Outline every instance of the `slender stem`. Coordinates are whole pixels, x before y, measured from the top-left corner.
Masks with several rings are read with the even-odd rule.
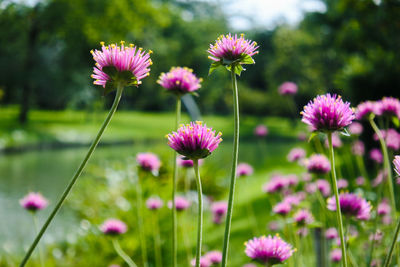
[[[397,210],[396,206],[393,183],[392,172],[388,154],[386,143],[381,132],[374,121],[373,117],[370,117],[369,120],[371,126],[375,132],[379,139],[384,159],[384,166],[387,177],[388,183],[391,202],[393,209],[394,214],[395,214]]]
[[[197,189],[198,195],[198,223],[197,236],[196,257],[196,267],[200,267],[201,248],[202,244],[202,238],[203,218],[203,202],[202,189],[200,176],[198,163],[198,159],[193,160],[193,165],[196,178]]]
[[[141,252],[142,256],[143,266],[146,267],[148,266],[147,257],[147,252],[146,239],[144,226],[143,221],[143,216],[142,212],[143,208],[142,201],[142,191],[141,184],[140,180],[141,180],[140,174],[144,172],[140,169],[139,172],[138,178],[136,182],[136,188],[137,214],[137,219],[139,235],[141,246]]]
[[[383,266],[386,267],[388,267],[391,261],[392,256],[393,254],[394,248],[397,242],[398,237],[400,230],[400,219],[399,219],[397,224],[395,232],[393,238],[390,248],[389,252],[386,256],[385,261]]]
[[[328,137],[330,156],[330,161],[332,173],[332,182],[335,196],[336,204],[336,209],[337,221],[338,225],[341,244],[343,266],[346,267],[348,266],[347,263],[346,244],[345,241],[343,227],[343,223],[340,206],[339,199],[339,194],[337,184],[337,180],[336,176],[335,165],[334,152],[332,142],[332,133],[328,131]]]
[[[156,263],[156,267],[162,267],[162,261],[161,244],[161,240],[160,233],[158,215],[156,210],[153,214],[154,214],[154,221],[153,219],[154,227],[154,231],[151,232],[153,232],[155,257]]]
[[[75,183],[81,174],[90,158],[97,146],[100,140],[103,133],[107,127],[111,120],[117,108],[120,101],[123,90],[123,86],[118,86],[115,98],[111,108],[107,116],[95,138],[88,151],[84,159],[81,163],[78,169],[72,179],[71,179],[64,192],[44,224],[27,252],[20,265],[22,267],[26,264],[35,248],[51,222],[61,207]]]
[[[129,267],[137,267],[137,266],[131,258],[124,252],[120,246],[118,241],[116,240],[118,239],[113,238],[112,240],[113,246],[118,255],[127,263]]]
[[[172,192],[172,246],[172,266],[175,267],[177,266],[177,213],[176,209],[175,198],[177,187],[177,178],[178,174],[177,163],[176,157],[177,159],[177,154],[174,150],[173,155],[173,171]],[[178,94],[177,98],[176,107],[176,112],[175,131],[179,126],[181,114],[181,98]]]
[[[231,72],[233,95],[234,117],[234,134],[233,147],[232,164],[231,175],[229,196],[225,230],[224,237],[223,251],[223,255],[221,267],[226,267],[228,258],[229,243],[231,224],[233,209],[234,198],[236,179],[236,171],[238,159],[239,141],[239,108],[238,91],[236,77],[233,66]]]
[[[45,267],[44,258],[43,250],[41,246],[39,245],[38,244],[39,253],[39,257],[40,263],[42,267]],[[36,213],[32,212],[32,216],[35,229],[37,235],[38,231],[39,233],[39,229]]]
[[[376,240],[373,238],[371,243],[371,247],[368,260],[368,266],[370,266],[370,264],[373,258]],[[375,206],[378,207],[379,201],[380,203],[380,198],[383,187],[382,184],[380,184],[378,185],[378,189]],[[376,214],[374,222],[373,231],[372,233],[374,237],[377,229],[379,218],[379,216],[377,212],[376,213]]]

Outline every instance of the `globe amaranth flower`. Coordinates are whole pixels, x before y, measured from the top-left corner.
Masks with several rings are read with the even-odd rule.
[[[355,181],[356,181],[356,185],[361,186],[365,184],[365,178],[361,176],[360,176],[358,177],[357,177]]]
[[[293,215],[294,222],[295,221],[298,226],[304,226],[313,222],[314,220],[314,218],[310,211],[309,211],[305,209],[302,209],[298,211]]]
[[[376,112],[376,102],[370,101],[366,101],[361,103],[357,106],[355,115],[357,120],[368,119],[368,118],[370,115],[371,114],[375,114]]]
[[[365,152],[365,146],[363,142],[359,140],[355,141],[352,145],[352,153],[357,156],[363,156]]]
[[[330,253],[330,258],[332,262],[336,262],[336,263],[341,261],[342,257],[342,254],[341,249],[337,248],[333,249]]]
[[[48,203],[46,199],[39,193],[37,193],[31,192],[22,199],[20,200],[20,204],[24,209],[35,212],[36,211],[41,210],[47,207]]]
[[[400,134],[394,129],[391,128],[387,130],[380,130],[382,136],[388,148],[396,151],[396,150],[400,149]],[[375,141],[379,141],[379,138],[377,134],[376,133],[372,136]]]
[[[296,83],[287,81],[283,83],[279,86],[278,91],[280,95],[293,95],[297,93],[298,89],[298,87]]]
[[[328,228],[325,232],[325,235],[326,239],[331,240],[338,238],[338,233],[336,229],[337,228],[330,227],[332,228]]]
[[[222,65],[222,66],[226,66],[231,71],[231,67],[235,67],[235,73],[239,75],[242,70],[244,70],[241,65],[246,64],[253,64],[255,63],[252,57],[253,55],[258,54],[258,47],[256,42],[249,40],[245,39],[243,33],[238,37],[236,33],[233,37],[230,33],[226,35],[222,35],[216,40],[215,44],[210,44],[210,48],[206,51],[210,54],[208,58],[215,62],[213,62],[210,69],[210,73],[218,67]]]
[[[393,159],[394,168],[398,176],[399,175],[400,177],[400,156],[397,155],[397,157],[396,155],[394,161]]]
[[[291,210],[291,208],[292,208],[290,204],[286,202],[278,202],[273,208],[273,212],[277,214],[283,215],[284,216],[288,214]]]
[[[158,197],[151,197],[147,199],[146,204],[147,208],[151,210],[156,210],[162,207],[163,205],[163,201]]]
[[[384,216],[390,214],[391,210],[391,207],[388,201],[389,200],[385,198],[381,201],[382,202],[378,204],[377,209],[377,214],[381,216]]]
[[[348,181],[346,179],[342,178],[341,178],[337,180],[337,183],[338,189],[343,189],[348,187]]]
[[[249,176],[253,174],[253,169],[251,165],[246,163],[239,163],[237,166],[237,176],[240,177],[245,176]]]
[[[260,124],[261,125],[257,125],[254,130],[254,134],[256,137],[260,137],[261,138],[267,136],[268,132],[268,128],[264,125]]]
[[[138,153],[136,157],[136,160],[139,165],[143,170],[153,172],[157,172],[159,169],[161,165],[161,163],[157,155],[152,153]]]
[[[104,234],[109,235],[118,235],[123,234],[127,231],[127,227],[125,223],[117,219],[107,219],[100,227],[100,229]]]
[[[208,258],[212,265],[214,265],[218,264],[222,262],[222,253],[219,251],[209,251],[203,256],[206,258]]]
[[[211,265],[211,263],[209,259],[205,257],[200,257],[199,261],[200,263],[200,267],[210,267]],[[196,259],[192,259],[191,262],[191,266],[196,266]]]
[[[101,50],[92,50],[91,53],[96,63],[91,77],[95,79],[94,84],[101,85],[105,90],[105,94],[113,90],[118,86],[128,86],[141,84],[141,79],[148,76],[150,71],[149,66],[153,64],[150,58],[151,50],[148,52],[131,44],[127,47],[125,46],[123,41],[121,41],[121,45],[113,44],[105,46],[104,42],[101,42]]]
[[[305,196],[304,192],[298,192],[298,193],[285,196],[282,202],[288,203],[288,204],[292,206],[296,206],[300,204],[305,198]]]
[[[329,172],[330,172],[331,168],[330,163],[328,159],[325,155],[319,154],[314,154],[308,159],[306,165],[308,172],[312,173],[321,174],[325,174]]]
[[[183,159],[186,157],[182,156],[178,156],[177,158],[177,162],[178,166],[185,168],[189,168],[193,167],[193,160],[187,159]],[[203,163],[204,162],[203,159],[199,159],[198,162],[198,163],[200,167]]]
[[[377,101],[376,108],[376,115],[394,116],[400,119],[400,103],[399,99],[392,97],[383,97],[383,99],[379,101]]]
[[[266,266],[270,266],[281,263],[290,258],[295,251],[290,244],[287,243],[283,240],[277,235],[273,237],[269,236],[267,237],[263,236],[258,238],[256,237],[252,239],[245,243],[246,248],[245,251],[246,255],[252,259]]]
[[[213,221],[215,224],[219,224],[222,223],[222,220],[226,214],[227,213],[228,205],[226,201],[219,201],[211,204],[211,210],[213,214]]]
[[[349,126],[348,129],[350,134],[354,135],[358,135],[362,134],[363,130],[363,127],[361,123],[353,121]]]
[[[316,188],[319,190],[323,197],[328,197],[331,193],[331,188],[329,182],[323,179],[318,179],[315,184],[316,184]]]
[[[310,125],[313,131],[331,131],[329,132],[340,130],[347,126],[351,124],[355,117],[352,109],[349,102],[344,102],[340,96],[327,94],[325,95],[320,95],[315,98],[306,105],[301,113],[303,117],[302,121],[307,124]]]
[[[178,197],[175,197],[175,207],[177,211],[181,211],[185,210],[190,207],[191,204],[189,200],[188,200],[184,197],[180,196],[176,196]],[[168,204],[168,206],[171,210],[172,208],[172,201],[169,201]]]
[[[375,148],[371,149],[371,150],[369,154],[370,159],[374,161],[379,164],[381,164],[383,161],[383,155],[380,149],[376,148]]]
[[[287,188],[288,185],[287,180],[285,177],[279,174],[276,174],[271,177],[270,181],[263,185],[263,191],[267,193],[273,193],[278,191],[282,191],[283,189]]]
[[[157,82],[159,84],[164,88],[172,93],[181,94],[191,93],[197,91],[201,86],[202,78],[197,78],[195,74],[193,74],[193,70],[185,67],[172,67],[168,73],[161,73],[161,74]]]
[[[171,133],[167,135],[168,141],[168,145],[180,154],[184,156],[189,159],[199,159],[204,158],[211,154],[218,146],[222,139],[222,133],[215,134],[215,132],[211,128],[207,128],[207,126],[201,122],[197,121],[186,125],[182,125],[176,132]]]
[[[306,154],[305,150],[301,148],[293,148],[289,153],[287,157],[287,158],[289,162],[293,162],[298,161],[304,158],[305,158]]]
[[[340,193],[339,198],[340,208],[343,215],[349,216],[353,216],[360,220],[368,220],[370,217],[372,208],[369,202],[368,202],[363,198],[355,194],[351,193]],[[336,204],[335,199],[336,198],[332,197],[327,200],[327,208],[332,211],[336,211]]]

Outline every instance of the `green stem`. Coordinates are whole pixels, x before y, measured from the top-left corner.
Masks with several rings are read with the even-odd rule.
[[[45,267],[44,258],[43,250],[41,246],[39,245],[38,244],[39,253],[39,257],[40,263],[42,267]],[[39,228],[37,218],[35,213],[33,212],[32,211],[32,216],[35,229],[37,235],[38,231],[39,233]]]
[[[372,239],[371,247],[368,260],[368,266],[370,266],[370,264],[373,258],[375,246],[375,238]],[[382,191],[382,184],[380,184],[378,185],[378,189],[375,206],[378,207],[379,201],[380,203],[380,198]],[[373,231],[372,233],[374,237],[377,229],[379,218],[379,216],[377,212],[376,213],[376,214],[374,222]]]
[[[386,267],[388,267],[391,261],[392,256],[393,254],[394,248],[397,242],[398,237],[400,230],[400,219],[399,219],[397,224],[395,232],[393,238],[390,248],[389,252],[386,256],[385,261],[383,266]]]
[[[152,231],[154,236],[154,249],[155,253],[156,267],[162,267],[162,259],[161,246],[161,242],[160,233],[158,215],[156,210],[154,213],[154,222],[153,220],[154,226],[154,231]]]
[[[202,244],[202,238],[203,218],[203,202],[202,189],[200,176],[198,163],[198,159],[194,159],[196,160],[193,160],[193,165],[196,178],[197,189],[198,193],[198,222],[197,237],[196,258],[196,267],[200,267],[201,248]]]
[[[177,266],[177,213],[176,208],[175,199],[177,188],[177,178],[178,174],[177,161],[177,154],[174,150],[173,155],[173,171],[172,192],[172,246],[172,266],[175,267]],[[175,130],[178,129],[180,121],[181,113],[181,98],[178,94],[177,98],[176,107],[176,113]]]
[[[78,169],[72,179],[71,179],[64,192],[44,224],[27,252],[20,265],[20,267],[25,266],[35,248],[51,222],[61,207],[75,183],[81,174],[86,165],[97,146],[100,140],[103,133],[107,127],[111,120],[117,108],[120,101],[123,90],[123,86],[117,86],[117,90],[115,98],[111,108],[107,116],[89,149],[84,159],[81,163]]]
[[[225,230],[224,237],[223,251],[223,255],[221,267],[226,267],[228,258],[229,240],[230,236],[231,224],[233,209],[234,198],[236,179],[236,171],[238,159],[239,141],[239,108],[238,91],[235,72],[233,66],[231,72],[233,95],[234,117],[234,134],[232,164],[231,175],[229,196]]]
[[[113,246],[118,255],[127,263],[129,267],[137,267],[137,266],[131,258],[124,252],[120,246],[118,241],[116,240],[118,239],[113,238],[112,240]]]
[[[146,267],[148,266],[147,257],[147,252],[146,239],[144,226],[143,221],[143,216],[142,211],[143,207],[142,202],[142,190],[140,180],[140,175],[143,171],[139,170],[139,175],[136,184],[136,188],[137,214],[138,218],[137,219],[139,235],[141,246],[141,252],[142,256],[143,266]]]
[[[371,126],[375,132],[379,139],[384,159],[384,167],[387,174],[387,177],[390,195],[391,202],[393,209],[394,214],[395,214],[397,210],[396,206],[393,183],[392,172],[390,163],[387,149],[386,144],[381,132],[375,123],[373,117],[370,117],[369,120]]]
[[[329,132],[327,133],[328,137],[330,156],[330,161],[332,173],[332,180],[333,188],[335,196],[336,204],[336,210],[337,220],[339,231],[340,238],[341,242],[342,257],[343,267],[348,267],[347,262],[346,245],[344,236],[343,223],[340,206],[339,199],[339,194],[337,184],[337,179],[336,175],[335,166],[334,152],[332,142],[332,134],[333,133]]]

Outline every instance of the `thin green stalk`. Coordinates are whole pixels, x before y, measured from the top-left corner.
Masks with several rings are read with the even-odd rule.
[[[177,187],[177,179],[178,173],[177,162],[176,157],[177,159],[177,154],[174,150],[173,155],[173,166],[172,197],[172,236],[172,266],[175,267],[177,266],[177,213],[176,209],[175,198]],[[180,121],[181,113],[181,98],[178,94],[177,98],[176,107],[176,117],[175,130],[178,129]]]
[[[120,246],[118,241],[116,240],[118,239],[113,238],[112,240],[113,246],[118,255],[127,263],[129,267],[137,267],[137,266],[131,258],[124,252]]]
[[[35,248],[51,222],[61,207],[75,183],[80,176],[90,158],[97,146],[100,140],[103,133],[107,127],[111,120],[117,108],[121,98],[123,90],[122,86],[118,85],[116,95],[114,101],[110,110],[107,116],[95,138],[88,151],[84,159],[81,163],[78,169],[72,179],[71,179],[64,192],[44,224],[27,252],[20,265],[20,267],[25,266]]]
[[[346,245],[344,236],[343,223],[340,206],[339,199],[339,194],[337,184],[337,179],[336,175],[335,166],[334,152],[332,142],[332,134],[333,133],[329,132],[327,133],[328,137],[330,156],[330,161],[332,173],[332,180],[333,188],[335,196],[336,204],[336,209],[337,221],[339,230],[339,234],[341,242],[342,257],[343,267],[348,267],[347,262]]]
[[[202,238],[203,218],[203,202],[202,189],[200,176],[198,163],[198,159],[193,160],[193,165],[196,178],[197,189],[198,195],[198,223],[197,236],[196,257],[196,267],[200,267],[201,248],[202,244]]]
[[[155,255],[156,267],[162,267],[162,259],[161,246],[161,242],[160,233],[158,215],[156,210],[153,214],[154,216],[154,221],[153,219],[154,226],[153,224],[154,229],[153,233],[154,243],[154,251]]]
[[[145,267],[149,266],[148,265],[147,251],[146,240],[145,231],[143,221],[143,216],[142,212],[143,208],[142,201],[142,190],[140,181],[141,179],[140,175],[142,172],[140,169],[139,172],[138,178],[136,182],[136,189],[137,215],[138,219],[137,217],[139,235],[141,246],[141,250],[143,265]]]
[[[375,238],[372,239],[371,247],[369,255],[368,266],[370,266],[371,260],[372,262],[375,246]],[[380,198],[383,187],[382,184],[380,184],[378,185],[378,189],[377,196],[375,205],[377,208],[380,201]],[[375,235],[377,229],[379,218],[379,216],[377,212],[376,215],[374,222],[373,231],[373,235]]]
[[[365,178],[365,181],[369,181],[368,174],[366,170],[366,169],[363,158],[361,157],[363,156],[358,155],[357,154],[356,159],[357,164],[362,176]]]
[[[42,267],[45,267],[44,258],[43,250],[41,246],[39,245],[38,244],[39,253],[39,257],[40,263]],[[38,221],[37,220],[36,213],[32,212],[32,216],[35,229],[36,233],[36,235],[39,231]]]
[[[390,248],[389,252],[386,256],[385,261],[383,267],[388,267],[391,261],[391,260],[395,246],[397,242],[398,237],[400,230],[400,219],[399,219],[397,224],[395,232],[393,238]]]
[[[226,267],[228,258],[229,240],[230,236],[231,224],[233,209],[234,198],[236,179],[236,172],[238,159],[239,141],[239,108],[238,91],[235,72],[233,66],[231,72],[233,95],[234,117],[234,132],[232,164],[231,175],[229,196],[225,230],[224,237],[223,251],[223,255],[221,267]]]
[[[370,117],[369,120],[371,126],[375,132],[379,139],[384,159],[384,167],[387,174],[387,177],[389,189],[390,194],[391,204],[392,205],[394,214],[395,214],[397,210],[396,205],[394,193],[393,181],[391,165],[389,159],[388,153],[385,140],[384,139],[381,132],[374,121],[373,117]]]

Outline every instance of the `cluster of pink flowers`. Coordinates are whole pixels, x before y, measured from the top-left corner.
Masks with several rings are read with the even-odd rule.
[[[185,67],[172,67],[168,73],[161,73],[161,74],[157,83],[167,90],[179,94],[183,94],[193,92],[197,90],[202,86],[200,84],[202,80],[198,78],[193,74],[193,70]]]
[[[31,192],[22,199],[20,201],[20,205],[27,210],[35,212],[39,210],[41,210],[47,207],[48,203],[46,199],[39,193],[37,193]]]
[[[371,114],[374,114],[378,116],[393,116],[399,118],[400,118],[400,102],[397,98],[389,97],[383,97],[381,100],[377,101],[368,101],[360,103],[357,107],[357,109],[356,116],[358,120],[360,120],[367,117]]]
[[[388,148],[393,150],[396,151],[400,149],[400,135],[395,129],[391,129],[391,128],[387,130],[380,130],[382,137],[383,137]],[[375,141],[378,141],[379,139],[378,135],[374,133],[373,137]]]
[[[372,208],[369,202],[368,202],[363,198],[355,194],[351,193],[341,193],[339,196],[339,200],[341,212],[342,213],[347,216],[353,216],[360,220],[369,220],[371,213]],[[329,210],[336,211],[336,206],[335,197],[328,198],[327,207]]]
[[[263,191],[267,193],[272,193],[284,190],[290,186],[296,185],[298,183],[298,179],[296,175],[289,175],[285,176],[278,174],[276,174],[271,177],[270,181],[263,185]]]
[[[152,172],[158,172],[161,165],[161,161],[159,160],[158,156],[152,153],[138,153],[136,157],[136,160],[140,167],[144,170]]]

